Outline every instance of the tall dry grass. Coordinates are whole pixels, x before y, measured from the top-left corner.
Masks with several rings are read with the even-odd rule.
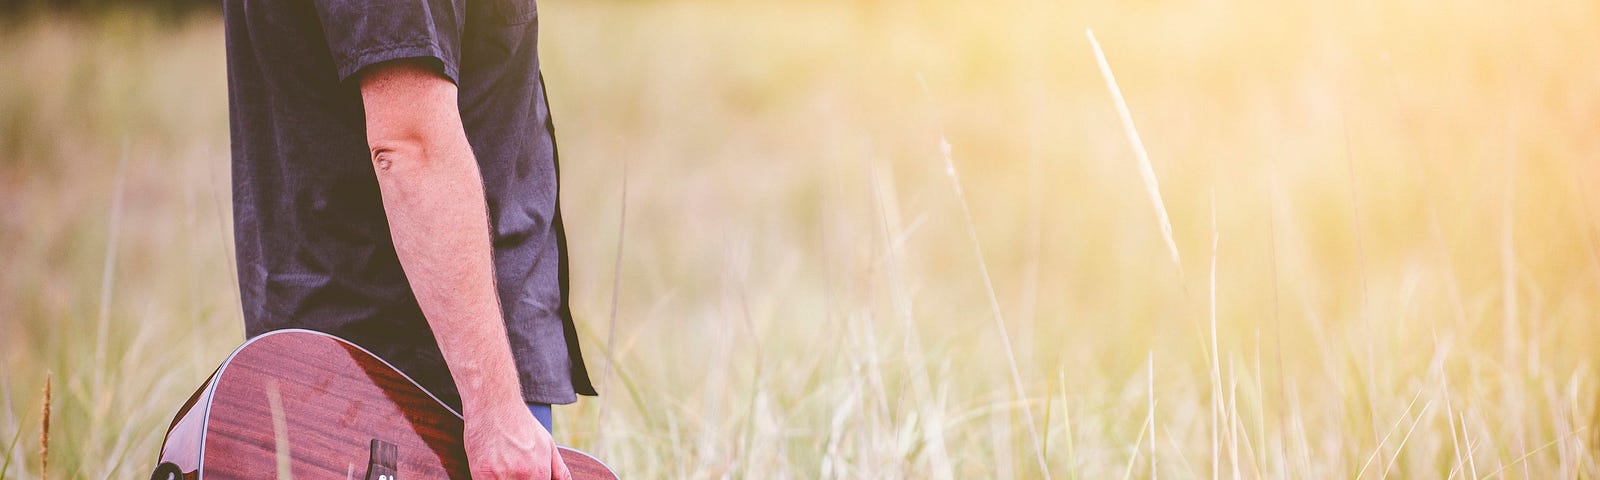
[[[989,2],[542,2],[543,57],[559,128],[580,335],[607,395],[557,410],[558,441],[601,451],[626,477],[1571,478],[1600,474],[1593,451],[1600,266],[1595,159],[1600,152],[1600,8],[1581,2],[1458,3],[1362,0],[1321,4],[1248,0],[1067,4],[1025,0]],[[241,338],[229,237],[225,87],[220,26],[213,17],[168,18],[121,10],[82,17],[50,16],[0,21],[0,420],[3,478],[38,478],[44,375],[55,372],[48,468],[52,478],[125,478],[146,475],[169,414]],[[1115,101],[1084,29],[1092,28],[1121,94]]]

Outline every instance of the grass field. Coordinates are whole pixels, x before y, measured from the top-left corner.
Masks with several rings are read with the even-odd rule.
[[[1595,456],[1600,283],[1600,7],[1592,2],[1151,0],[1099,6],[1023,0],[953,2],[542,1],[542,48],[563,155],[563,196],[573,256],[573,299],[585,348],[605,395],[557,410],[558,441],[599,453],[629,478],[1596,478]],[[132,11],[0,19],[0,464],[0,478],[41,478],[42,393],[51,380],[48,478],[145,478],[172,411],[243,337],[231,263],[226,92],[221,25],[213,13],[172,18]],[[1149,158],[1147,178],[1085,32],[1097,35]]]

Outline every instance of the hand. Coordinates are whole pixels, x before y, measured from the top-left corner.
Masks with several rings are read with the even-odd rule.
[[[571,475],[564,463],[549,433],[535,418],[524,403],[512,403],[468,412],[464,420],[464,443],[472,479],[509,480],[571,480]]]

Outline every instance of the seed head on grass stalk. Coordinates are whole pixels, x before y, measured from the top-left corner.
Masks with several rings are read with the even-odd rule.
[[[940,148],[945,167],[945,172],[950,181],[957,200],[962,212],[968,235],[978,261],[979,270],[988,298],[993,320],[1003,347],[1018,401],[1023,411],[1035,457],[1039,465],[1041,475],[1047,480],[1051,478],[1049,468],[1044,456],[1039,435],[1024,386],[1014,350],[1007,331],[997,295],[987,265],[969,206],[965,198],[964,193],[953,159],[952,147],[940,124],[939,129]],[[931,105],[933,95],[924,80],[919,74],[918,82]]]
[[[1135,127],[1131,114],[1099,43],[1091,29],[1086,29],[1085,33],[1093,49],[1101,73],[1112,96],[1126,135],[1136,156],[1141,176],[1146,192],[1149,196],[1172,261],[1178,270],[1180,280],[1183,276],[1181,258],[1173,236],[1171,223],[1161,195],[1159,184],[1147,151]]]

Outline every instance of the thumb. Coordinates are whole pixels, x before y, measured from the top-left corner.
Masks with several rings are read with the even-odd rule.
[[[557,480],[572,480],[572,476],[561,455],[560,448],[552,448],[551,453],[551,465],[552,479]]]

